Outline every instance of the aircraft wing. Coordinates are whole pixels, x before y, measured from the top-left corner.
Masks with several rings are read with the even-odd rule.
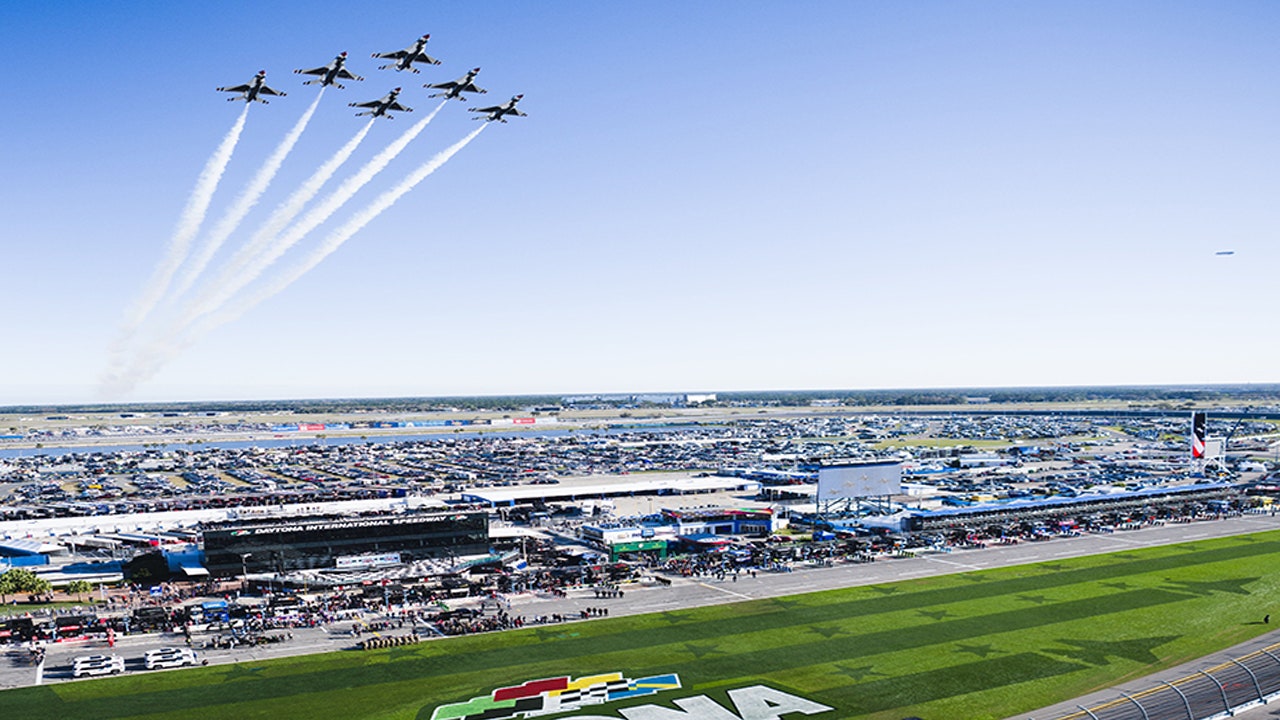
[[[251,89],[251,84],[241,84],[241,85],[221,87],[217,88],[218,91],[229,92],[245,92]]]
[[[409,53],[405,50],[397,50],[397,51],[382,53],[375,53],[371,56],[375,58],[400,59],[404,57]]]
[[[373,108],[377,107],[381,105],[381,100],[372,100],[374,101],[361,102],[349,103],[349,107]]]
[[[259,95],[280,96],[285,96],[286,93],[273,89],[269,87],[264,84],[260,87],[259,91]]]
[[[441,64],[441,61],[431,57],[425,53],[418,53],[413,59],[414,62],[419,62],[436,65]]]
[[[468,111],[470,112],[487,113],[491,113],[500,110],[502,106],[489,106],[491,107],[479,108],[469,108]]]
[[[473,83],[467,83],[466,85],[460,88],[459,92],[467,92],[474,93],[483,94],[487,93],[487,90],[479,88]]]
[[[354,75],[349,71],[344,68],[340,68],[336,76],[343,79],[357,80],[358,81],[363,80],[362,76]]]
[[[527,117],[527,113],[522,112],[516,109],[512,109],[508,114],[521,117]]]
[[[393,102],[388,105],[386,109],[389,111],[412,112],[412,109],[402,105],[397,102]]]
[[[314,75],[323,75],[327,73],[329,68],[325,65],[320,67],[311,69],[303,69],[295,70],[295,73],[299,74]]]
[[[454,81],[441,82],[443,83],[428,84],[423,87],[434,89],[442,89],[449,90],[459,86],[459,82]]]

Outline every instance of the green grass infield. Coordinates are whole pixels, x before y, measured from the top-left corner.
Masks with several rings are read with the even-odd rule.
[[[381,720],[496,720],[525,717],[648,720],[764,720],[771,718],[972,720],[1010,717],[1217,651],[1265,632],[1261,619],[1279,595],[1280,531],[1059,561],[649,615],[603,619],[440,640],[382,650],[350,651],[0,691],[0,718],[68,720],[229,718]],[[595,677],[595,685],[565,694],[565,681],[510,690],[532,680]],[[544,695],[516,702],[511,696],[540,690]]]

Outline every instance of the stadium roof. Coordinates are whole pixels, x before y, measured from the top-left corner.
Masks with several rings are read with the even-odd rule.
[[[12,555],[16,556],[46,554],[62,550],[63,546],[57,543],[31,539],[0,539],[0,555]]]
[[[1068,507],[1096,502],[1133,500],[1146,498],[1154,501],[1181,495],[1230,489],[1231,485],[1227,483],[1204,483],[1200,484],[1171,487],[1157,487],[1117,493],[1095,493],[1072,497],[1058,496],[1043,498],[1029,498],[935,510],[918,510],[910,513],[915,516],[935,518],[951,516],[961,516],[985,512],[1001,511],[1037,510],[1058,507]]]
[[[606,484],[574,485],[537,485],[524,487],[471,489],[460,493],[465,502],[482,502],[494,505],[510,505],[538,500],[555,501],[585,500],[594,498],[652,494],[677,494],[734,490],[745,488],[759,488],[759,483],[740,478],[720,477],[701,477],[650,479],[634,479]]]

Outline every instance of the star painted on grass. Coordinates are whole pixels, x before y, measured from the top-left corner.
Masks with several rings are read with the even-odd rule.
[[[1064,570],[1067,566],[1060,563],[1044,563],[1039,566],[1040,568],[1054,572],[1058,572]]]
[[[723,654],[726,652],[721,650],[715,645],[697,645],[690,643],[685,643],[684,647],[689,652],[694,655],[696,659],[701,659],[705,656],[716,653]]]
[[[1060,639],[1055,642],[1070,646],[1070,650],[1048,649],[1046,652],[1067,657],[1096,665],[1109,665],[1111,656],[1145,664],[1151,664],[1159,661],[1152,649],[1181,638],[1178,636],[1163,636],[1117,641],[1107,641]]]
[[[228,670],[224,676],[224,681],[229,681],[246,677],[257,677],[259,673],[266,669],[263,667],[247,667],[239,664],[235,664]]]
[[[848,634],[850,632],[837,626],[809,626],[808,630],[829,639],[837,635]]]
[[[1184,551],[1191,552],[1195,552],[1199,549],[1197,545],[1193,543],[1189,543],[1176,546],[1176,548]]]
[[[958,576],[962,579],[967,581],[976,583],[979,582],[984,582],[987,578],[982,576],[965,574]]]
[[[1002,652],[994,649],[991,644],[979,645],[963,645],[958,645],[955,652],[971,654],[985,659],[989,655]]]
[[[668,611],[664,611],[659,616],[660,619],[673,624],[683,622],[686,620],[686,616]]]
[[[860,681],[867,677],[874,676],[888,676],[884,673],[873,671],[873,666],[869,665],[853,667],[841,665],[837,665],[838,672],[847,676],[856,681]]]
[[[952,615],[950,612],[944,609],[944,610],[931,611],[925,610],[917,610],[917,615],[930,618],[936,621],[941,620]]]
[[[1135,560],[1139,559],[1139,557],[1130,553],[1115,553],[1112,557],[1119,560],[1128,561]]]
[[[534,631],[539,640],[543,641],[565,639],[576,637],[580,634],[576,632],[568,632],[553,630],[543,628],[539,628]]]
[[[788,598],[774,598],[770,601],[784,610],[790,610],[803,605],[800,601]]]
[[[1015,597],[1020,600],[1037,604],[1042,604],[1050,601],[1049,599],[1042,595],[1019,595]]]
[[[1254,578],[1241,578],[1212,581],[1177,581],[1166,578],[1164,582],[1173,586],[1173,590],[1192,593],[1198,595],[1209,595],[1218,592],[1249,596],[1253,593],[1242,586],[1253,583],[1261,578]]]
[[[534,632],[540,641],[545,641],[559,639],[562,635],[562,633],[542,628],[537,628]]]
[[[1116,581],[1114,582],[1107,582],[1101,583],[1102,586],[1120,590],[1124,590],[1133,589],[1135,586],[1123,581]]]
[[[875,592],[885,595],[891,595],[899,592],[900,588],[893,586],[872,586],[870,589]]]
[[[394,647],[389,650],[387,659],[389,663],[408,657],[419,658],[423,657],[419,653],[419,648],[409,647]]]

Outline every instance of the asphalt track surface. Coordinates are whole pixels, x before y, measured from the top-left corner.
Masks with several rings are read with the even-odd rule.
[[[508,596],[511,614],[530,618],[557,614],[577,617],[586,608],[606,608],[610,617],[687,609],[695,607],[782,596],[1056,560],[1280,529],[1280,516],[1253,514],[1224,519],[1170,524],[1139,529],[948,552],[921,553],[913,557],[881,559],[871,563],[833,565],[829,567],[797,567],[791,572],[758,572],[755,578],[744,572],[737,579],[675,578],[669,586],[645,583],[623,586],[623,596],[599,600],[591,589],[573,589],[564,597],[538,593]],[[143,672],[142,656],[149,649],[184,644],[181,634],[149,634],[118,638],[115,648],[108,648],[104,640],[50,645],[43,666],[29,664],[26,650],[12,647],[0,660],[0,689],[70,681],[72,658],[88,654],[118,654],[126,659],[126,673]],[[352,649],[359,638],[351,635],[352,619],[322,627],[292,629],[293,639],[282,643],[227,649],[200,650],[200,635],[194,641],[199,658],[212,665],[259,661],[280,657]],[[1246,644],[1160,673],[1037,711],[1016,715],[1017,720],[1050,720],[1117,697],[1116,689],[1144,689],[1163,679],[1175,679],[1280,640],[1280,630]],[[1278,717],[1275,710],[1264,707],[1235,715],[1252,720]],[[409,624],[385,634],[408,634]],[[365,615],[364,621],[379,620],[377,613]]]

